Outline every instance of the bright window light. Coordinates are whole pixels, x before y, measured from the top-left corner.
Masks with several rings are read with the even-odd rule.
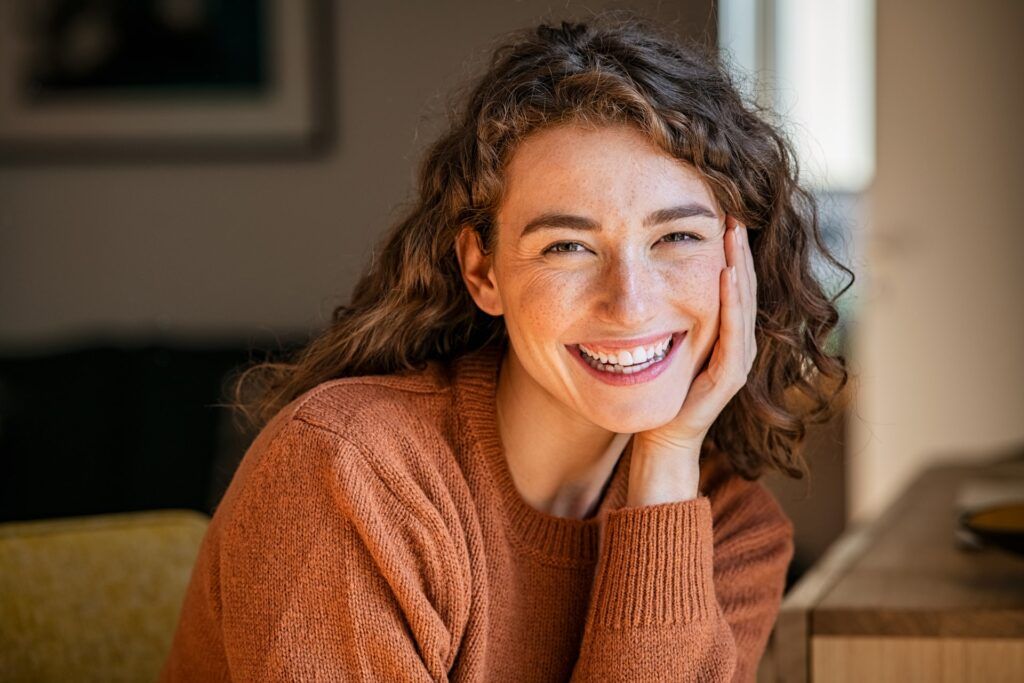
[[[740,82],[749,82],[748,94],[779,112],[800,157],[803,178],[815,189],[844,192],[860,192],[868,188],[874,173],[874,0],[720,0],[718,9],[720,47],[727,52],[730,63],[737,69]]]

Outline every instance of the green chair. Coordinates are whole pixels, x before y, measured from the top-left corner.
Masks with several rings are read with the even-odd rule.
[[[165,510],[0,524],[0,679],[6,682],[93,681],[155,681],[170,647],[184,594],[209,518],[202,513],[184,510]]]

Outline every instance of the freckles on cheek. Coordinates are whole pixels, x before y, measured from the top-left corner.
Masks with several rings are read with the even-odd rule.
[[[710,259],[703,259],[691,262],[684,268],[677,269],[674,273],[673,288],[689,305],[700,310],[712,312],[719,308],[720,296],[720,271],[723,266]]]
[[[519,320],[519,327],[540,334],[547,332],[557,336],[561,328],[573,319],[572,313],[578,308],[578,294],[574,285],[569,279],[547,272],[539,272],[524,277],[515,289],[513,306],[515,315]]]

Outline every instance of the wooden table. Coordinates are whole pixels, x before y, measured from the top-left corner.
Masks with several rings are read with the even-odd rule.
[[[772,637],[772,654],[777,680],[796,683],[941,681],[947,683],[963,681],[1024,681],[1024,558],[994,548],[972,549],[957,541],[957,501],[973,483],[1016,481],[1024,487],[1024,456],[989,464],[935,466],[923,472],[897,501],[874,522],[851,527],[785,596]]]

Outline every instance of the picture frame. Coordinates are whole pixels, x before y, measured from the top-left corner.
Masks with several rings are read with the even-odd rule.
[[[332,0],[191,0],[175,2],[156,0],[46,0],[5,0],[0,3],[0,163],[118,160],[180,160],[311,157],[324,153],[333,139],[333,87]]]

